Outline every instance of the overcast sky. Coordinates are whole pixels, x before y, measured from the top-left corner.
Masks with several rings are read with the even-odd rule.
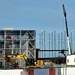
[[[24,29],[25,30],[36,30],[37,38],[38,38],[39,33],[44,32],[42,31],[46,31],[46,33],[49,33],[53,31],[61,32],[65,31],[65,25],[63,13],[62,6],[62,0],[0,0],[0,29],[5,28],[12,28],[20,30]],[[74,26],[75,22],[75,0],[64,0],[65,8],[66,8],[67,16],[69,31],[74,31],[75,29],[75,24]]]

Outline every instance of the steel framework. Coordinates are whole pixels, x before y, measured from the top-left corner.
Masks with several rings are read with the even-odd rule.
[[[36,31],[34,30],[0,30],[0,51],[1,55],[4,54],[17,54],[17,53],[25,55],[30,59],[35,59],[36,57],[35,53],[36,55],[35,51],[36,53],[35,39],[36,41]],[[24,65],[24,60],[16,60],[20,62],[19,66],[20,65],[22,68]],[[6,61],[1,57],[3,56],[0,56],[0,61],[4,62],[3,63],[3,67],[4,66],[6,65]]]

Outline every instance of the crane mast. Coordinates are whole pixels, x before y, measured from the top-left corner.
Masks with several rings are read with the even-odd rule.
[[[70,41],[68,30],[67,19],[67,15],[64,4],[64,1],[62,0],[63,13],[64,15],[66,28],[66,32],[68,45],[68,52],[70,56],[72,53]]]

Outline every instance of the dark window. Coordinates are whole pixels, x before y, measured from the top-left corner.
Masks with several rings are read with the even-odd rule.
[[[67,63],[69,63],[69,59],[67,59]]]

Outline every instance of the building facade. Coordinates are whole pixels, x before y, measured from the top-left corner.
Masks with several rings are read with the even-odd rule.
[[[25,55],[30,59],[35,59],[36,57],[36,46],[35,42],[36,38],[36,31],[34,30],[19,30],[7,29],[3,29],[5,30],[0,30],[0,56],[1,54],[0,58],[0,62],[4,63],[3,64],[4,67],[6,64],[6,62],[2,56],[4,53],[5,55],[12,54],[21,54]],[[20,59],[18,59],[19,63],[20,66],[23,67],[24,67],[24,60]]]

